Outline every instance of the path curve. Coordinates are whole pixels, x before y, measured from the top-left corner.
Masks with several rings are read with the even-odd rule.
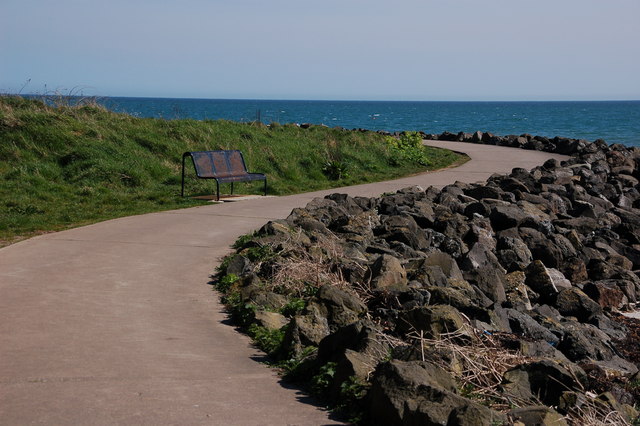
[[[338,424],[301,392],[280,385],[276,374],[259,363],[260,353],[251,347],[249,339],[225,324],[224,312],[207,281],[221,256],[229,252],[229,245],[240,235],[252,231],[272,219],[285,218],[292,208],[304,206],[311,199],[335,192],[372,197],[411,185],[440,186],[458,181],[474,182],[484,180],[493,173],[509,172],[513,167],[531,168],[552,157],[561,159],[565,157],[546,153],[491,146],[446,142],[429,142],[434,146],[446,147],[467,153],[472,160],[457,168],[386,182],[283,197],[270,197],[118,219],[53,234],[40,236],[0,249],[0,425],[52,424],[81,425],[123,424],[304,425]]]

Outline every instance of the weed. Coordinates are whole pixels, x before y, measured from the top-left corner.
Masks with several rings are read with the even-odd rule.
[[[247,331],[249,335],[254,341],[257,346],[266,353],[273,356],[281,347],[284,340],[285,332],[285,328],[279,329],[269,329],[254,323],[250,325]]]
[[[329,362],[321,367],[316,375],[312,377],[311,382],[311,390],[317,395],[322,396],[326,395],[331,385],[336,372],[337,363],[333,362]]]
[[[232,285],[239,281],[240,278],[237,275],[233,274],[227,274],[222,277],[216,284],[216,289],[222,293],[227,293],[230,289]]]
[[[303,299],[294,297],[288,301],[288,302],[281,310],[282,315],[284,315],[288,317],[292,317],[303,310],[306,306],[306,301]]]
[[[331,180],[339,180],[350,177],[348,172],[350,167],[348,163],[344,161],[329,160],[323,165],[322,172]]]
[[[276,253],[273,250],[270,246],[266,245],[261,245],[263,246],[258,246],[250,247],[242,251],[241,254],[247,257],[250,261],[255,262],[261,262],[266,261],[274,257]]]
[[[422,138],[418,132],[404,132],[399,138],[387,137],[386,140],[389,146],[391,153],[391,160],[393,164],[398,165],[406,163],[412,163],[424,166],[431,166],[431,161],[426,148],[422,143]]]
[[[258,236],[256,232],[246,234],[242,235],[236,239],[237,240],[233,243],[232,248],[238,250],[245,248],[246,245]]]

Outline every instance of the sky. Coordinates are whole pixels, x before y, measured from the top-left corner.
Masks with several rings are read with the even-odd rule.
[[[640,0],[287,0],[0,0],[0,93],[54,93],[105,96],[259,99],[400,100],[640,100]]]

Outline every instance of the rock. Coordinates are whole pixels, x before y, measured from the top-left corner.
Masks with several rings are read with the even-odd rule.
[[[516,310],[507,308],[503,310],[496,310],[496,313],[506,319],[513,333],[536,340],[540,340],[555,345],[559,342],[558,337],[541,325],[530,316]]]
[[[233,274],[239,277],[249,273],[251,269],[251,261],[244,256],[240,255],[232,256],[231,259],[228,263],[226,269],[226,274]]]
[[[380,366],[374,374],[371,389],[369,393],[369,402],[368,411],[370,415],[369,424],[387,425],[396,424],[405,424],[405,414],[418,411],[416,406],[412,408],[407,407],[407,401],[419,399],[442,399],[447,395],[455,395],[456,385],[452,377],[444,370],[429,362],[417,361],[406,362],[393,360]],[[450,411],[441,415],[442,421],[446,421],[454,407],[451,407]]]
[[[596,361],[609,360],[614,356],[614,352],[610,344],[610,339],[606,334],[590,324],[582,324],[575,322],[568,322],[562,325],[562,337],[558,345],[558,349],[568,358],[574,362],[582,361],[586,359]]]
[[[541,300],[547,302],[556,300],[557,295],[561,289],[571,288],[571,283],[563,276],[561,272],[553,268],[547,268],[541,261],[537,260],[529,265],[525,271],[526,275],[525,283],[539,295]]]
[[[519,229],[520,236],[527,245],[532,255],[533,259],[542,261],[547,267],[554,268],[560,267],[563,263],[562,251],[550,240],[541,232],[532,228],[523,227]]]
[[[410,216],[388,216],[382,219],[382,223],[374,232],[378,235],[390,242],[394,241],[403,243],[417,250],[426,249],[429,245],[429,241],[424,232],[417,224],[415,220]]]
[[[497,245],[497,257],[503,267],[510,272],[525,269],[530,264],[533,259],[530,251],[526,244],[519,238],[502,236],[498,238]]]
[[[371,285],[374,290],[395,290],[399,291],[407,289],[407,273],[398,259],[392,256],[383,254],[376,259],[371,268]]]
[[[507,303],[506,307],[510,307],[519,310],[523,310],[527,311],[532,309],[532,306],[528,296],[527,287],[525,283],[526,279],[526,275],[521,271],[515,271],[505,276],[504,284],[505,296]]]
[[[287,346],[287,350],[297,356],[301,354],[304,347],[309,346],[318,346],[324,337],[330,334],[329,324],[326,318],[321,315],[317,306],[309,305],[304,314],[299,314],[292,318],[284,339]]]
[[[439,251],[435,251],[428,254],[424,262],[424,266],[436,266],[440,268],[447,277],[447,278],[457,280],[462,280],[464,279],[463,275],[458,266],[456,262],[449,254]]]
[[[264,327],[271,330],[276,330],[280,329],[288,324],[289,320],[283,315],[275,312],[263,311],[256,311],[254,315],[256,323],[260,326]]]
[[[384,342],[379,339],[380,330],[369,320],[364,319],[359,321],[338,329],[322,339],[318,347],[318,358],[325,363],[339,361],[344,353],[348,350],[352,350],[368,356],[370,359],[381,359],[388,355],[390,347]]]
[[[472,245],[470,250],[460,258],[459,265],[463,271],[470,271],[482,268],[498,269],[503,273],[505,272],[496,256],[488,246],[479,242]]]
[[[326,284],[320,288],[316,297],[322,303],[326,310],[326,317],[331,328],[333,329],[345,326],[357,321],[367,310],[366,305],[355,295],[341,290],[334,285]]]
[[[485,266],[476,268],[471,272],[465,275],[468,280],[475,285],[492,301],[497,303],[501,303],[507,300],[507,296],[505,290],[505,283],[506,279],[504,270],[499,270],[495,268]]]
[[[581,390],[586,386],[588,381],[586,373],[579,367],[570,363],[565,367],[561,363],[549,360],[541,360],[520,365],[504,373],[503,389],[509,394],[525,400],[532,400],[537,398],[546,405],[557,405],[563,392],[569,390]]]
[[[425,333],[425,337],[431,338],[435,338],[444,333],[462,332],[464,334],[464,329],[465,323],[459,311],[451,306],[447,305],[432,305],[432,306],[416,308],[402,313],[398,323],[398,331],[402,334],[413,332],[421,333],[421,331]]]
[[[618,287],[615,281],[604,280],[602,281],[590,282],[584,285],[584,293],[606,310],[616,310],[622,308],[628,300],[622,291]]]
[[[532,406],[530,407],[526,407],[513,409],[508,412],[508,416],[511,422],[515,425],[523,425],[530,426],[528,425],[553,426],[567,426],[567,422],[565,421],[564,417],[551,408],[543,406]]]
[[[409,399],[405,406],[403,424],[408,425],[438,425],[442,424],[453,425],[481,425],[490,424],[495,422],[502,423],[507,417],[502,415],[472,401],[451,393],[443,393],[443,394],[426,397],[420,396],[415,399]],[[382,425],[387,423],[378,423]]]
[[[492,228],[496,231],[502,230],[518,226],[522,222],[529,217],[526,213],[516,206],[498,206],[493,207],[489,216]]]
[[[554,305],[562,315],[576,317],[581,322],[587,322],[602,312],[602,307],[579,289],[574,287],[562,289],[557,295]]]

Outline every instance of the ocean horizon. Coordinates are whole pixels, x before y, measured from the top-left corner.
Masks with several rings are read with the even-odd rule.
[[[557,136],[590,140],[603,139],[609,143],[620,143],[630,146],[640,146],[640,100],[608,101],[416,101],[290,100],[240,99],[161,98],[139,97],[96,97],[97,102],[112,111],[129,114],[136,117],[174,119],[216,120],[221,119],[242,122],[260,121],[264,123],[306,123],[351,129],[358,128],[389,131],[422,131],[426,133],[461,132],[473,133],[478,130],[499,135],[520,134],[525,133],[549,137]]]

